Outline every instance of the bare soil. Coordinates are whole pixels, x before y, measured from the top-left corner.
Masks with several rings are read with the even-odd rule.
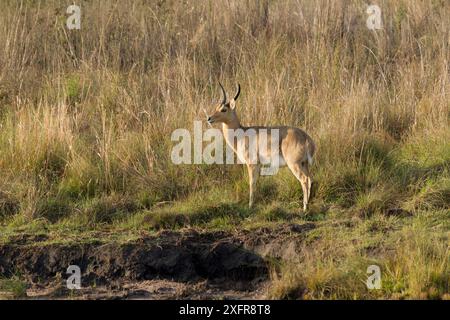
[[[271,268],[269,261],[296,259],[300,253],[300,245],[306,233],[315,227],[313,223],[301,224],[286,224],[271,228],[262,228],[250,231],[245,230],[233,232],[200,232],[192,229],[180,231],[162,231],[154,236],[143,237],[129,243],[75,243],[65,244],[49,243],[45,236],[38,237],[22,236],[7,244],[0,245],[0,277],[6,278],[18,275],[27,282],[27,297],[36,299],[61,298],[90,299],[176,299],[180,298],[197,299],[241,299],[264,298]],[[65,285],[66,272],[68,265],[78,265],[82,273],[82,290],[68,290]]]

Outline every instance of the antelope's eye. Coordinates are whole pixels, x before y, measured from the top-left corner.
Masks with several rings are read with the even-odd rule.
[[[226,108],[223,108],[219,111],[224,112],[228,111],[227,110]]]

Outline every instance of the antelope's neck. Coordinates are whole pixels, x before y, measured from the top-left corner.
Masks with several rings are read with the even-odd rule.
[[[236,122],[228,124],[224,123],[222,123],[222,129],[223,135],[228,145],[230,145],[234,150],[236,146],[235,145],[236,142],[234,138],[230,138],[230,137],[234,137],[234,130],[242,129],[242,127],[239,122],[240,121],[236,121]]]
[[[236,130],[242,128],[242,126],[241,126],[239,121],[237,121],[232,123],[226,124],[228,123],[222,123],[222,130],[225,131],[230,129],[232,130]]]

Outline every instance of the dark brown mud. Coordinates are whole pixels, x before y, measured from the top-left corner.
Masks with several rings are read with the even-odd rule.
[[[175,298],[179,297],[200,298],[206,293],[210,298],[219,297],[241,298],[250,296],[261,297],[262,289],[269,278],[270,268],[268,261],[273,259],[288,260],[298,256],[301,242],[306,233],[315,226],[309,223],[304,225],[294,224],[281,225],[275,228],[263,228],[251,231],[225,232],[199,232],[194,230],[174,231],[163,231],[155,236],[144,237],[130,243],[86,243],[56,244],[48,243],[46,237],[23,237],[7,244],[0,245],[0,277],[7,278],[18,275],[28,283],[30,297],[63,297],[70,294],[64,286],[68,265],[78,265],[81,270],[83,290],[76,294],[85,298]],[[91,292],[94,285],[97,290]]]

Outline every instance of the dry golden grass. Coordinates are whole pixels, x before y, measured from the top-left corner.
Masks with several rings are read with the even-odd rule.
[[[170,160],[171,134],[175,128],[192,128],[193,120],[204,120],[204,109],[209,110],[219,98],[218,79],[230,90],[239,82],[243,89],[237,108],[243,124],[292,125],[306,129],[317,143],[318,150],[313,171],[314,185],[311,219],[321,219],[338,209],[362,219],[399,208],[416,215],[450,209],[449,43],[450,3],[444,0],[423,1],[395,0],[377,1],[382,10],[383,30],[371,31],[366,26],[368,1],[295,0],[279,1],[110,1],[90,0],[81,2],[82,17],[81,30],[69,30],[65,27],[67,6],[73,1],[6,1],[0,3],[0,221],[7,226],[27,225],[34,222],[97,225],[118,221],[122,225],[153,221],[147,227],[177,227],[180,221],[219,227],[237,224],[256,213],[245,209],[246,186],[240,168],[235,166],[173,165]],[[300,201],[300,186],[290,177],[282,173],[261,183],[259,201],[266,219],[283,220]],[[331,263],[315,270],[317,279],[333,279]],[[412,296],[419,297],[420,285],[411,283]],[[351,297],[351,293],[332,290],[334,297]],[[405,272],[398,266],[391,266],[395,272]],[[312,297],[328,297],[323,291]],[[176,204],[161,209],[160,203]],[[285,296],[283,289],[276,296]]]

